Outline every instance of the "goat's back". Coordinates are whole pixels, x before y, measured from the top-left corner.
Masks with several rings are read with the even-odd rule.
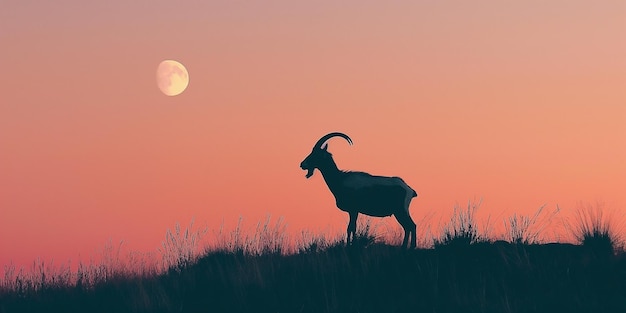
[[[363,172],[346,172],[344,178],[342,186],[349,188],[356,188],[354,189],[364,188],[376,186],[400,186],[406,189],[415,192],[412,188],[406,184],[402,178],[395,176],[391,177],[385,176],[378,176]]]
[[[401,210],[405,210],[407,195],[410,199],[416,195],[415,191],[410,187],[399,177],[394,177],[376,176],[362,172],[347,172],[340,189],[335,194],[337,204],[339,208],[346,211],[357,210],[365,214],[373,216],[388,216]]]

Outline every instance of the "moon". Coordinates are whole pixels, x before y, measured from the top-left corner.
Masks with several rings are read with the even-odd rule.
[[[164,60],[159,65],[157,69],[157,75],[156,75],[158,87],[166,96],[175,96],[181,94],[187,87],[189,83],[189,75],[187,69],[180,62],[173,60]]]

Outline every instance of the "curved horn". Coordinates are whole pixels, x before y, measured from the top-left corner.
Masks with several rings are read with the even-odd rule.
[[[331,138],[334,137],[338,136],[343,138],[347,140],[350,145],[353,143],[349,136],[348,136],[345,134],[338,132],[332,132],[334,133],[330,133],[320,138],[314,146],[314,150],[316,148],[321,148],[324,143]]]

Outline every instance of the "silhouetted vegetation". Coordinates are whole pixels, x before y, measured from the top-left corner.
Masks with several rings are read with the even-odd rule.
[[[475,214],[480,205],[480,202],[476,203],[468,202],[467,208],[464,209],[457,205],[454,208],[453,214],[449,222],[444,227],[442,231],[442,236],[438,239],[434,239],[434,247],[445,246],[466,246],[477,243],[481,241],[487,241],[487,237],[486,234],[479,234],[477,223],[475,218]]]
[[[610,255],[614,253],[616,248],[623,249],[620,236],[616,230],[620,228],[620,221],[613,217],[611,212],[607,214],[606,208],[605,210],[602,205],[592,206],[586,206],[582,205],[575,211],[574,218],[574,222],[568,225],[576,238],[582,245],[588,247],[597,255]]]
[[[478,205],[470,203],[466,209],[456,207],[452,220],[443,226],[442,234],[435,238],[433,247],[408,250],[388,244],[376,234],[369,223],[362,224],[353,245],[346,247],[344,238],[329,239],[318,234],[304,233],[295,248],[289,250],[283,221],[259,223],[254,232],[245,235],[240,226],[228,234],[221,229],[214,244],[199,256],[192,254],[207,229],[181,231],[180,226],[168,232],[161,251],[163,261],[158,264],[136,257],[133,266],[115,266],[115,258],[106,260],[105,266],[82,265],[77,273],[64,266],[52,273],[43,262],[34,264],[35,273],[26,274],[22,271],[7,273],[0,288],[0,312],[325,312],[626,312],[626,256],[621,247],[614,224],[596,211],[579,211],[578,224],[571,223],[570,228],[580,244],[558,243],[538,243],[539,236],[532,224],[539,223],[537,217],[515,217],[523,223],[507,228],[507,241],[491,239],[478,227],[474,214]],[[114,257],[117,250],[110,244],[108,255]]]

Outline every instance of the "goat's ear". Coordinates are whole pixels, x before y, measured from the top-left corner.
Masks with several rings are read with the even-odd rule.
[[[322,150],[327,151],[328,146],[329,145],[325,144],[321,147]]]

